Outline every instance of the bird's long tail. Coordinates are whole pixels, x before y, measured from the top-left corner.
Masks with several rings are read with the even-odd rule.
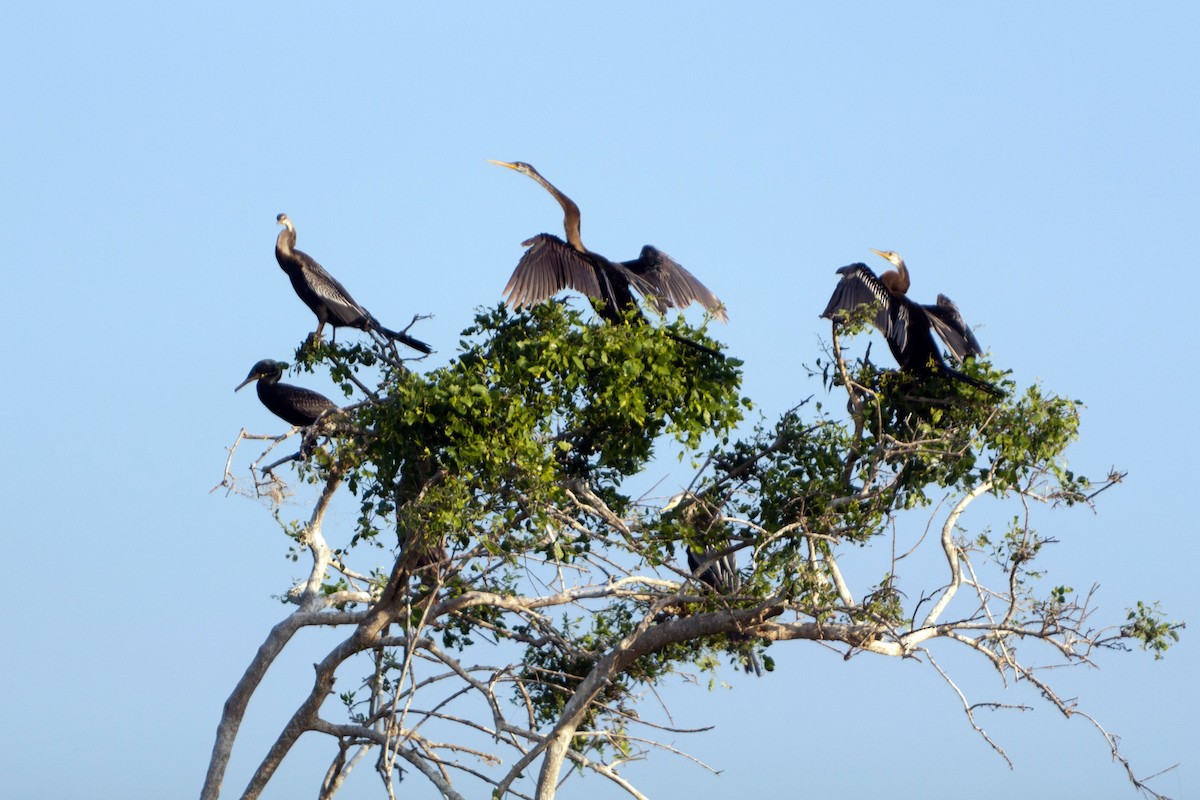
[[[943,375],[975,387],[997,398],[1004,397],[1005,393],[997,387],[992,384],[965,374],[944,364],[938,365],[938,372]]]
[[[375,330],[388,338],[401,343],[424,354],[429,354],[433,352],[431,346],[402,332],[394,331],[381,325],[376,322],[374,325]]]
[[[706,354],[713,356],[720,359],[725,359],[724,355],[718,351],[705,345],[669,331],[664,331],[668,337],[680,343],[688,346]]]
[[[763,668],[753,647],[753,637],[742,633],[731,633],[727,636],[732,642],[746,643],[737,650],[746,674],[755,674],[757,678],[763,676]]]

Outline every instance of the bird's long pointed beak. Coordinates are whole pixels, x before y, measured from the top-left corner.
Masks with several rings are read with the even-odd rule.
[[[491,159],[487,159],[490,163],[515,170],[517,170],[517,166],[513,163],[500,161]]]
[[[872,248],[868,248],[873,252],[886,260],[898,269],[902,269],[903,261],[895,251],[882,251]]]
[[[235,388],[235,392],[236,392],[250,383],[256,380],[260,377],[258,374],[251,374],[241,383]]]

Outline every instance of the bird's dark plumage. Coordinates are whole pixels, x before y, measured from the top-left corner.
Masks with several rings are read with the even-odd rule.
[[[347,327],[376,332],[426,354],[433,352],[429,345],[405,334],[386,328],[364,308],[354,300],[347,290],[314,259],[302,251],[295,249],[296,233],[294,225],[286,214],[280,213],[276,220],[283,228],[278,235],[275,252],[279,265],[288,276],[297,295],[317,316],[318,326],[312,337],[318,339],[326,322],[334,328]]]
[[[686,552],[689,568],[696,579],[707,585],[720,594],[732,594],[737,592],[740,586],[735,557],[733,552],[718,556],[719,551],[712,549],[701,550],[688,546]]]
[[[637,291],[650,299],[660,313],[664,313],[669,307],[684,307],[693,303],[699,304],[720,321],[727,322],[727,316],[723,304],[713,293],[689,272],[666,254],[651,245],[644,245],[637,259],[620,263],[630,278],[630,282]]]
[[[695,578],[723,596],[737,594],[741,586],[735,554],[712,548],[702,548],[686,545],[686,555],[689,569]],[[722,521],[719,511],[709,506],[703,499],[692,493],[686,492],[671,498],[663,508],[664,513],[682,507],[679,512],[699,534],[706,534]],[[746,646],[740,654],[745,672],[762,676],[762,666],[752,647]],[[732,642],[747,642],[750,637],[745,634],[735,632],[728,635]]]
[[[526,175],[540,184],[558,201],[564,211],[565,240],[548,233],[541,233],[522,243],[529,248],[519,262],[504,290],[509,306],[519,308],[543,302],[564,289],[573,289],[589,297],[600,316],[610,322],[619,322],[629,308],[637,308],[633,291],[647,297],[659,311],[699,303],[719,320],[726,321],[727,316],[720,300],[688,271],[664,253],[649,245],[645,246],[636,260],[615,263],[583,246],[580,234],[580,215],[578,206],[527,163],[491,161]]]
[[[952,301],[944,295],[939,295],[937,305],[920,305],[903,293],[907,290],[907,271],[903,272],[903,291],[892,289],[865,264],[856,263],[838,269],[837,273],[842,276],[821,316],[836,321],[844,319],[847,314],[864,305],[874,308],[873,324],[883,333],[891,351],[902,370],[919,374],[938,373],[972,385],[997,396],[1002,394],[996,387],[961,373],[946,364],[932,334],[936,331],[955,359],[961,362],[982,352],[976,339]],[[897,286],[896,278],[889,282]]]
[[[963,319],[956,305],[945,294],[938,294],[936,305],[922,305],[933,327],[955,358],[959,363],[982,353],[982,349],[973,333]]]
[[[718,554],[722,551],[714,548],[699,548],[687,545],[688,566],[695,578],[721,594],[733,594],[741,587],[734,553]],[[698,534],[707,535],[713,527],[721,523],[719,513],[698,496],[690,492],[684,492],[671,498],[663,508],[664,513],[678,509],[681,516]]]
[[[304,388],[279,382],[286,364],[270,359],[264,359],[255,364],[244,381],[235,388],[235,392],[253,381],[257,381],[256,390],[261,401],[267,409],[290,424],[303,427],[311,425],[326,412],[336,409],[336,405],[320,393]]]

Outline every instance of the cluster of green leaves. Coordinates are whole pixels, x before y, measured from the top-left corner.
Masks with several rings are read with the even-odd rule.
[[[570,478],[583,477],[614,492],[624,477],[637,473],[653,455],[656,439],[666,434],[693,449],[709,434],[721,435],[741,419],[740,363],[694,350],[648,325],[585,325],[579,312],[557,303],[546,303],[514,316],[503,306],[481,314],[464,334],[460,356],[445,366],[423,374],[393,369],[385,378],[381,400],[362,407],[357,421],[366,430],[352,482],[364,502],[364,519],[399,515],[406,530],[464,545],[470,540],[484,540],[493,553],[521,553],[543,538],[545,522],[540,509],[560,505]],[[702,332],[688,329],[682,335],[703,341]]]
[[[959,367],[964,373],[1001,387],[1009,395],[1000,401],[966,383],[944,376],[916,376],[859,362],[851,379],[862,388],[862,434],[855,446],[863,453],[858,477],[865,475],[863,468],[873,466],[870,454],[886,448],[894,453],[891,465],[896,476],[897,507],[908,508],[930,502],[929,489],[966,491],[982,480],[990,480],[997,494],[1026,485],[1032,476],[1044,474],[1055,480],[1064,499],[1081,499],[1090,482],[1066,468],[1065,450],[1078,436],[1080,402],[1046,393],[1035,384],[1014,398],[1015,384],[983,359],[973,359]],[[840,376],[826,363],[822,371],[829,386],[840,384]]]
[[[1161,659],[1168,648],[1179,640],[1179,631],[1186,626],[1181,622],[1165,622],[1163,613],[1157,603],[1148,604],[1138,600],[1136,607],[1127,611],[1127,621],[1121,632],[1122,636],[1134,639],[1140,643],[1142,649],[1152,651],[1156,660]]]

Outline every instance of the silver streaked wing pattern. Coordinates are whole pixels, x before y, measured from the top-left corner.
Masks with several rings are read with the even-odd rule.
[[[843,275],[821,317],[840,321],[845,313],[853,311],[864,304],[876,308],[873,324],[901,351],[907,346],[907,334],[910,322],[907,307],[902,303],[894,303],[890,293],[874,273],[865,264],[856,263],[838,269],[836,273]]]
[[[739,589],[740,580],[734,555],[729,553],[716,559],[719,550],[711,549],[700,551],[687,547],[688,566],[697,579],[723,594],[733,594]],[[700,568],[707,563],[707,567]]]
[[[323,300],[331,313],[339,322],[351,325],[356,324],[370,315],[353,299],[343,285],[329,273],[317,262],[305,253],[297,250],[294,255],[301,263],[307,285]]]

